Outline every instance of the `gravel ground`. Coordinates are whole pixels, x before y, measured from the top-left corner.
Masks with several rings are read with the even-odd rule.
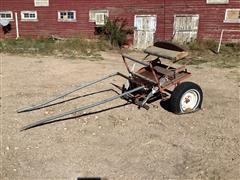
[[[74,100],[32,112],[17,114],[16,109],[35,103],[80,83],[96,79],[106,74],[117,71],[126,73],[120,55],[114,52],[104,52],[103,56],[104,60],[91,61],[84,59],[59,59],[52,57],[25,57],[0,54],[1,68],[1,179],[18,179],[22,180],[35,179],[76,179],[76,177],[105,177],[109,179],[209,179],[215,180],[219,179],[234,180],[240,178],[240,166],[239,83],[237,76],[237,69],[217,69],[208,64],[188,67],[194,75],[189,79],[202,87],[204,94],[203,110],[188,115],[175,115],[162,108],[158,101],[150,105],[150,110],[138,109],[135,105],[129,104],[120,99],[87,111],[85,116],[69,119],[20,132],[21,127],[42,118],[70,110],[86,103],[95,101],[115,94],[111,82],[120,85],[125,82],[119,78],[114,78],[110,81],[106,81],[95,86],[69,96]],[[83,97],[80,95],[98,92],[106,89],[106,92]]]

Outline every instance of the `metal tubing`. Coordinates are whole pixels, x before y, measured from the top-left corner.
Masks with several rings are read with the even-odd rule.
[[[154,93],[153,95],[153,91],[151,91],[143,101],[141,105],[142,106],[144,106],[151,97],[153,97]]]
[[[220,52],[220,48],[221,48],[222,41],[224,30],[223,31],[222,29],[221,34],[218,47],[217,52],[218,54]]]
[[[128,72],[131,73],[130,69],[128,65],[124,56],[122,56],[123,60],[124,63]]]
[[[50,122],[59,118],[61,118],[65,116],[73,114],[77,112],[81,111],[94,107],[98,106],[122,97],[137,91],[144,89],[144,86],[141,86],[126,92],[119,95],[114,96],[110,98],[104,100],[91,104],[86,105],[76,109],[60,114],[43,119],[36,122],[28,125],[21,128],[21,131],[29,129],[37,126],[40,125]]]
[[[149,63],[151,70],[156,82],[157,82],[159,89],[161,88],[160,82],[153,67],[152,63]]]
[[[18,113],[34,110],[38,109],[45,106],[46,105],[52,102],[57,100],[58,99],[62,98],[68,95],[81,89],[85,88],[102,81],[119,74],[118,72],[114,73],[111,73],[113,74],[107,75],[105,76],[100,79],[93,81],[90,82],[82,85],[80,85],[73,89],[69,90],[62,94],[58,96],[52,98],[48,100],[35,105],[33,105],[29,107],[27,107],[17,110]]]
[[[145,67],[150,66],[148,64],[135,59],[131,57],[126,55],[122,55],[123,57],[135,62],[145,66],[147,66]]]

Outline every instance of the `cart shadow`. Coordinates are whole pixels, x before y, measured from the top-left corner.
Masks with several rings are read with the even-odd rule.
[[[163,101],[164,100],[160,101],[160,106],[165,110],[172,113],[170,106],[170,99],[165,100]]]
[[[172,112],[170,106],[170,99],[162,100],[161,96],[157,96],[153,98],[148,101],[148,104],[155,103],[153,102],[160,101],[160,103],[159,103],[161,107],[165,110],[169,112]]]
[[[50,104],[47,104],[47,105],[32,109],[21,112],[19,113],[28,112],[29,112],[42,109],[45,108],[50,107],[61,104],[71,101],[82,98],[98,94],[106,92],[110,92],[111,91],[116,93],[119,94],[116,90],[112,89],[108,89],[100,91],[99,91],[87,94],[84,95],[71,98],[61,101]]]
[[[114,107],[107,108],[97,111],[95,111],[83,114],[76,116],[64,118],[57,119],[44,123],[37,125],[24,129],[22,130],[27,130],[35,128],[49,124],[52,124],[58,122],[70,120],[79,118],[83,117],[97,114],[111,110],[123,107],[127,105],[132,104],[131,102],[129,102],[116,106],[112,106]]]

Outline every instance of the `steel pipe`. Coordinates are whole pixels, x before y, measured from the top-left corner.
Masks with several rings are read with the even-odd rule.
[[[94,103],[86,105],[70,111],[60,114],[43,119],[36,122],[28,125],[21,128],[20,131],[26,130],[34,127],[48,123],[49,123],[58,119],[59,118],[65,117],[65,116],[73,114],[90,108],[98,106],[122,97],[132,93],[135,92],[139,91],[144,89],[144,86],[141,86],[134,89],[128,91],[119,95],[117,95],[107,99]]]

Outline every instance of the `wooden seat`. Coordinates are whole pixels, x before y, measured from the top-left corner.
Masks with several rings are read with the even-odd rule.
[[[188,57],[188,52],[184,51],[180,52],[181,51],[175,51],[166,49],[153,46],[151,46],[147,48],[143,51],[146,53],[150,55],[152,55],[163,58],[171,60],[174,62],[175,62],[186,57],[187,55]]]

